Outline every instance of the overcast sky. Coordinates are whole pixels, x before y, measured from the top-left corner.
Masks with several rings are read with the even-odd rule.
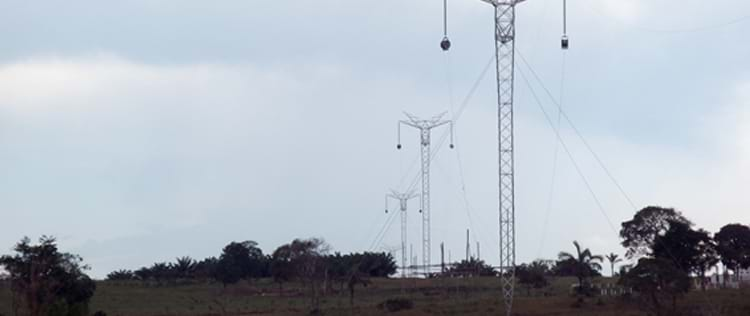
[[[82,255],[96,278],[120,268],[132,269],[184,255],[200,258],[217,255],[228,241],[256,240],[266,253],[296,237],[323,237],[336,251],[395,250],[399,247],[398,218],[389,226],[382,241],[376,237],[390,216],[384,213],[383,196],[389,188],[405,190],[417,175],[418,133],[403,129],[403,150],[396,151],[396,123],[405,111],[426,117],[445,111],[455,116],[475,81],[482,80],[456,123],[456,149],[440,148],[432,167],[433,263],[439,259],[438,244],[444,241],[454,260],[464,254],[465,229],[472,229],[471,242],[481,241],[481,256],[492,264],[498,263],[496,99],[493,70],[479,76],[494,53],[492,7],[478,0],[449,0],[451,51],[446,54],[437,47],[442,35],[442,0],[346,1],[92,1],[2,1],[0,11],[0,251],[7,253],[22,236],[57,235],[64,250]],[[517,53],[527,60],[555,98],[561,98],[566,113],[637,207],[660,205],[678,208],[699,226],[713,232],[729,222],[750,223],[747,187],[750,180],[750,1],[568,0],[570,51],[560,51],[561,0],[528,0],[518,7]],[[555,122],[555,106],[518,57],[519,67],[534,85],[532,90],[518,74],[516,82],[517,261],[554,257],[577,240],[597,253],[622,252],[616,229],[636,212],[564,120],[560,134],[602,205],[600,209],[562,147],[558,147],[556,179],[552,181],[556,137],[531,94],[535,92]],[[417,200],[413,200],[408,215],[409,239],[418,255],[420,230]],[[435,140],[446,130],[435,130]]]

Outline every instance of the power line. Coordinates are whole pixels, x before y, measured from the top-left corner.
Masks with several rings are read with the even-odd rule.
[[[528,62],[519,50],[518,54],[520,58],[543,89],[552,102],[557,108],[559,112],[570,126],[574,132],[597,162],[597,163],[607,176],[615,185],[620,193],[627,201],[633,209],[638,209],[636,205],[621,185],[606,166],[602,160],[589,143],[570,118],[562,108],[562,106],[557,102],[531,65]]]
[[[606,220],[611,230],[615,233],[617,232],[602,203],[601,202],[573,156],[561,136],[559,130],[555,130],[553,121],[542,104],[539,98],[525,74],[522,68],[518,68],[519,73],[529,89],[533,97],[548,123],[555,133],[558,141],[570,159],[576,171],[583,182],[584,182],[585,186],[592,197],[600,212]]]
[[[555,189],[555,185],[557,173],[558,163],[559,143],[555,137],[552,163],[552,167],[549,191],[546,205],[541,238],[536,257],[539,258],[540,255],[546,241],[546,239],[549,221]],[[566,61],[566,54],[564,49],[562,52],[562,57],[561,76],[559,97],[561,108],[562,108],[564,92],[565,73]],[[562,116],[560,110],[558,110],[556,124],[553,128],[556,131],[555,134],[559,133],[561,125],[561,120]]]

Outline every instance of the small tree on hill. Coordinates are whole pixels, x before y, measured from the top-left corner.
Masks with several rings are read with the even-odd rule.
[[[516,276],[518,279],[519,284],[524,285],[527,289],[527,295],[531,295],[531,288],[540,289],[549,285],[549,282],[547,278],[551,271],[550,265],[547,261],[541,260],[536,260],[529,264],[523,264],[516,267],[515,272]]]
[[[669,309],[665,305],[665,301],[671,301],[671,312],[675,313],[677,298],[687,292],[690,286],[690,280],[688,274],[684,271],[676,267],[672,261],[662,258],[644,258],[639,260],[638,264],[628,272],[621,277],[620,282],[623,285],[631,288],[636,292],[640,293],[646,306],[650,309],[658,316],[667,314]]]
[[[313,309],[317,309],[320,303],[319,296],[319,286],[321,282],[325,277],[326,265],[326,257],[331,247],[324,240],[316,238],[310,239],[296,239],[289,244],[283,245],[275,250],[273,256],[273,261],[271,265],[272,273],[277,282],[282,282],[291,278],[297,278],[310,288]]]
[[[132,271],[128,270],[119,270],[111,272],[107,276],[107,280],[112,281],[124,281],[135,280],[136,278],[135,274]]]
[[[0,265],[9,273],[12,291],[18,295],[13,296],[22,299],[29,316],[41,316],[49,313],[71,316],[86,315],[88,303],[94,292],[96,284],[83,272],[89,267],[82,265],[82,259],[76,255],[59,252],[54,238],[44,236],[39,239],[39,245],[32,245],[29,238],[22,239],[14,248],[16,254],[12,256],[8,255],[0,257]]]
[[[447,271],[451,274],[467,275],[480,276],[492,276],[496,275],[497,271],[491,266],[487,264],[482,260],[472,257],[468,260],[463,260],[456,264]]]
[[[576,253],[559,252],[558,259],[561,261],[566,261],[572,263],[575,270],[575,274],[578,279],[578,291],[582,294],[586,294],[590,288],[590,284],[589,279],[593,276],[591,271],[598,271],[602,269],[600,264],[603,260],[602,256],[598,255],[592,255],[591,251],[587,248],[582,250],[578,242],[574,241],[573,243],[576,249]]]
[[[710,269],[719,261],[716,246],[713,240],[705,230],[694,230],[687,224],[680,222],[670,221],[670,227],[664,235],[656,238],[653,248],[653,253],[656,258],[661,258],[672,261],[678,269],[681,269],[687,273],[694,273],[700,276],[702,288],[705,289],[705,273]]]
[[[615,272],[614,268],[615,264],[622,261],[622,259],[620,259],[618,254],[612,253],[609,254],[604,257],[609,261],[611,268],[611,276],[613,277],[615,276]]]
[[[174,277],[182,279],[189,279],[194,278],[194,275],[196,264],[195,260],[187,256],[176,258],[176,262],[171,266],[174,271]]]
[[[723,265],[737,274],[740,269],[745,269],[750,268],[750,227],[739,224],[728,224],[721,228],[719,232],[714,235],[714,239],[717,247],[717,251],[720,256]]]
[[[666,208],[655,206],[648,206],[635,214],[632,220],[623,222],[620,232],[620,237],[623,239],[622,244],[627,249],[626,257],[630,258],[634,258],[647,255],[651,255],[651,251],[657,236],[662,235],[670,228],[670,222],[677,222],[692,225],[691,222],[680,213],[672,208]]]

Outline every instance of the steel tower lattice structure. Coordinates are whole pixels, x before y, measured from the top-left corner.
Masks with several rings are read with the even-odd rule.
[[[514,76],[515,10],[515,6],[525,0],[481,0],[494,6],[497,89],[499,161],[499,207],[500,267],[503,298],[505,302],[507,315],[511,315],[514,294],[515,274],[515,209],[514,178],[514,128],[513,111],[514,89]]]
[[[407,193],[401,193],[395,190],[391,189],[391,193],[386,194],[386,213],[388,210],[388,198],[392,198],[399,201],[400,208],[401,226],[401,257],[402,266],[401,270],[402,278],[406,276],[407,258],[406,254],[407,232],[407,210],[408,200],[416,197],[419,195],[412,191]]]
[[[397,125],[398,131],[398,142],[397,148],[401,150],[401,124],[406,125],[418,129],[420,133],[421,181],[421,188],[420,211],[422,215],[422,262],[424,271],[426,275],[429,273],[430,265],[431,238],[430,233],[430,175],[429,177],[431,154],[431,129],[448,124],[450,125],[450,131],[451,141],[450,148],[453,148],[453,122],[450,120],[441,120],[446,113],[445,112],[426,120],[420,119],[410,114],[405,112],[408,120],[400,120]]]

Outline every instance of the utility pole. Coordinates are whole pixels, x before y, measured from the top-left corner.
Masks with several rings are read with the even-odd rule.
[[[407,205],[409,200],[417,196],[413,191],[406,193],[400,193],[392,189],[390,193],[385,195],[386,213],[388,212],[388,199],[390,198],[398,200],[400,205],[401,223],[401,240],[402,274],[402,278],[406,278],[406,269],[407,265],[406,258],[407,227]]]
[[[490,4],[494,7],[496,67],[498,118],[499,170],[499,204],[500,270],[502,291],[507,315],[511,315],[514,292],[515,266],[515,215],[514,172],[514,134],[513,126],[514,76],[515,6],[526,0],[481,0]]]
[[[477,261],[481,260],[480,251],[480,244],[478,240],[476,243],[476,257]]]
[[[411,261],[411,263],[409,266],[410,268],[414,268],[414,264],[416,263],[416,260],[414,260],[414,244],[409,244],[409,261]]]
[[[470,256],[470,246],[469,233],[469,229],[467,229],[466,232],[466,262],[469,262]]]
[[[401,149],[401,124],[406,125],[420,130],[421,178],[421,186],[422,190],[421,195],[420,211],[422,215],[422,263],[425,274],[425,276],[429,276],[430,262],[431,239],[430,234],[430,180],[429,176],[431,155],[431,129],[448,124],[450,125],[450,133],[451,139],[450,148],[454,148],[453,141],[453,122],[450,120],[441,120],[446,113],[445,112],[426,120],[420,119],[410,114],[405,112],[408,120],[400,120],[397,125],[398,131],[398,138],[397,149]]]
[[[445,265],[444,248],[444,243],[441,242],[440,246],[441,258],[441,274],[444,274],[445,272]]]

